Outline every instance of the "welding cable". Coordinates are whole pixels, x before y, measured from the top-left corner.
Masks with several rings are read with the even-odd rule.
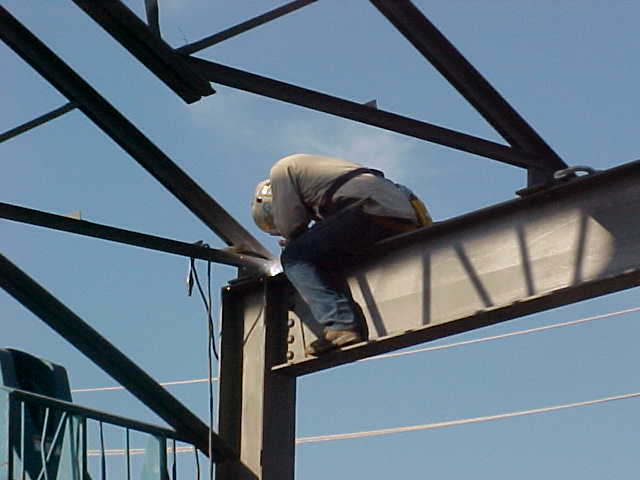
[[[209,464],[209,480],[214,480],[214,468],[215,466],[213,458],[213,440],[211,432],[213,432],[214,422],[214,404],[213,381],[213,368],[212,364],[211,351],[215,354],[216,360],[219,360],[215,345],[214,326],[211,312],[212,308],[211,281],[211,263],[209,260],[207,271],[207,283],[208,305],[208,326],[209,336],[208,340],[210,348],[208,349],[209,353],[208,364],[209,362],[208,377],[209,411],[209,450],[208,454]],[[174,452],[174,459],[175,457],[175,450]]]
[[[421,353],[452,348],[507,338],[523,335],[570,326],[573,326],[589,322],[640,311],[640,307],[634,307],[628,309],[564,322],[522,330],[515,331],[497,335],[441,345],[379,355],[368,358],[358,360],[358,362],[364,362],[374,360],[392,358]],[[124,390],[124,387],[118,386],[88,388],[71,390],[72,393],[79,393],[118,390]],[[184,380],[160,383],[160,385],[166,386],[199,383],[205,383],[209,379],[192,379],[188,380]],[[215,378],[212,380],[216,381],[219,379]]]
[[[213,432],[214,412],[213,372],[213,364],[212,353],[219,362],[219,357],[216,349],[214,327],[212,315],[211,275],[211,261],[207,261],[207,296],[206,298],[199,280],[195,263],[195,258],[190,258],[191,270],[193,273],[196,284],[206,308],[207,314],[207,320],[208,336],[207,343],[208,365],[208,383],[209,405],[209,430]],[[209,455],[209,479],[213,480],[214,475],[214,471],[212,435],[209,435],[208,453]]]
[[[208,348],[212,350],[213,354],[218,361],[219,359],[215,344],[215,335],[213,325],[211,294],[211,262],[207,262],[208,296],[208,300],[205,295],[198,277],[197,270],[195,267],[195,258],[190,258],[191,268],[194,275],[194,279],[206,309],[207,316],[208,336]]]
[[[413,425],[357,432],[301,437],[295,439],[296,444],[316,443],[341,440],[371,437],[450,427],[493,421],[570,409],[636,398],[640,398],[640,392],[635,392],[583,401],[525,410],[516,411],[484,416],[458,419],[454,420],[437,422],[419,425]],[[104,452],[106,456],[116,455],[125,455],[124,449],[111,449]],[[176,453],[193,452],[193,447],[189,446],[176,447]],[[145,454],[145,449],[141,448],[130,449],[130,455]],[[101,450],[87,450],[87,456],[97,456],[101,454]],[[167,452],[171,451],[168,447]]]

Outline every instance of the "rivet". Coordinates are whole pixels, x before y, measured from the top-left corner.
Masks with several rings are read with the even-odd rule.
[[[295,339],[296,338],[292,335],[289,335],[287,338],[287,342],[290,344],[294,343]]]
[[[288,323],[288,327],[290,328],[294,326],[295,324],[295,320],[293,318],[289,318]]]
[[[294,357],[294,352],[292,351],[287,351],[287,360],[292,360]]]

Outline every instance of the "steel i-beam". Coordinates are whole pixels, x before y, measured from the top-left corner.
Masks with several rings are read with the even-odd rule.
[[[0,37],[11,48],[70,100],[76,103],[79,109],[84,113],[186,206],[201,220],[229,245],[242,245],[247,250],[252,251],[267,258],[271,257],[270,252],[263,246],[228,213],[139,130],[75,72],[68,66],[5,9],[0,5]]]
[[[316,338],[319,327],[305,312],[303,303],[298,301],[296,309],[303,322],[294,321],[288,335],[295,340],[290,344],[291,360],[277,369],[295,375],[304,374],[544,310],[640,285],[640,224],[633,220],[640,209],[640,161],[579,178],[525,198],[511,201],[446,221],[384,242],[358,265],[345,270],[354,300],[362,307],[367,321],[370,342],[348,347],[341,351],[315,358],[304,356],[304,346]]]
[[[228,462],[217,465],[216,480],[233,480],[245,478],[238,467],[252,473],[256,480],[294,480],[296,379],[290,376],[273,373],[272,367],[286,361],[287,344],[284,340],[287,329],[288,287],[285,282],[268,278],[254,282],[236,283],[223,289],[219,409],[219,434],[239,455],[240,463]]]

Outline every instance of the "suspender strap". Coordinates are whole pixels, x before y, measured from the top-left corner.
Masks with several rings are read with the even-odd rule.
[[[337,177],[324,194],[319,208],[319,212],[323,217],[332,213],[332,198],[339,188],[341,187],[350,180],[362,174],[372,174],[377,176],[384,177],[384,172],[375,169],[365,168],[357,168]]]

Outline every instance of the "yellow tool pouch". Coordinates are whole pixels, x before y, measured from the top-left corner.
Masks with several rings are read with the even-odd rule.
[[[415,212],[419,222],[420,227],[424,227],[432,225],[433,221],[424,203],[416,196],[413,193],[410,197],[410,202]]]

